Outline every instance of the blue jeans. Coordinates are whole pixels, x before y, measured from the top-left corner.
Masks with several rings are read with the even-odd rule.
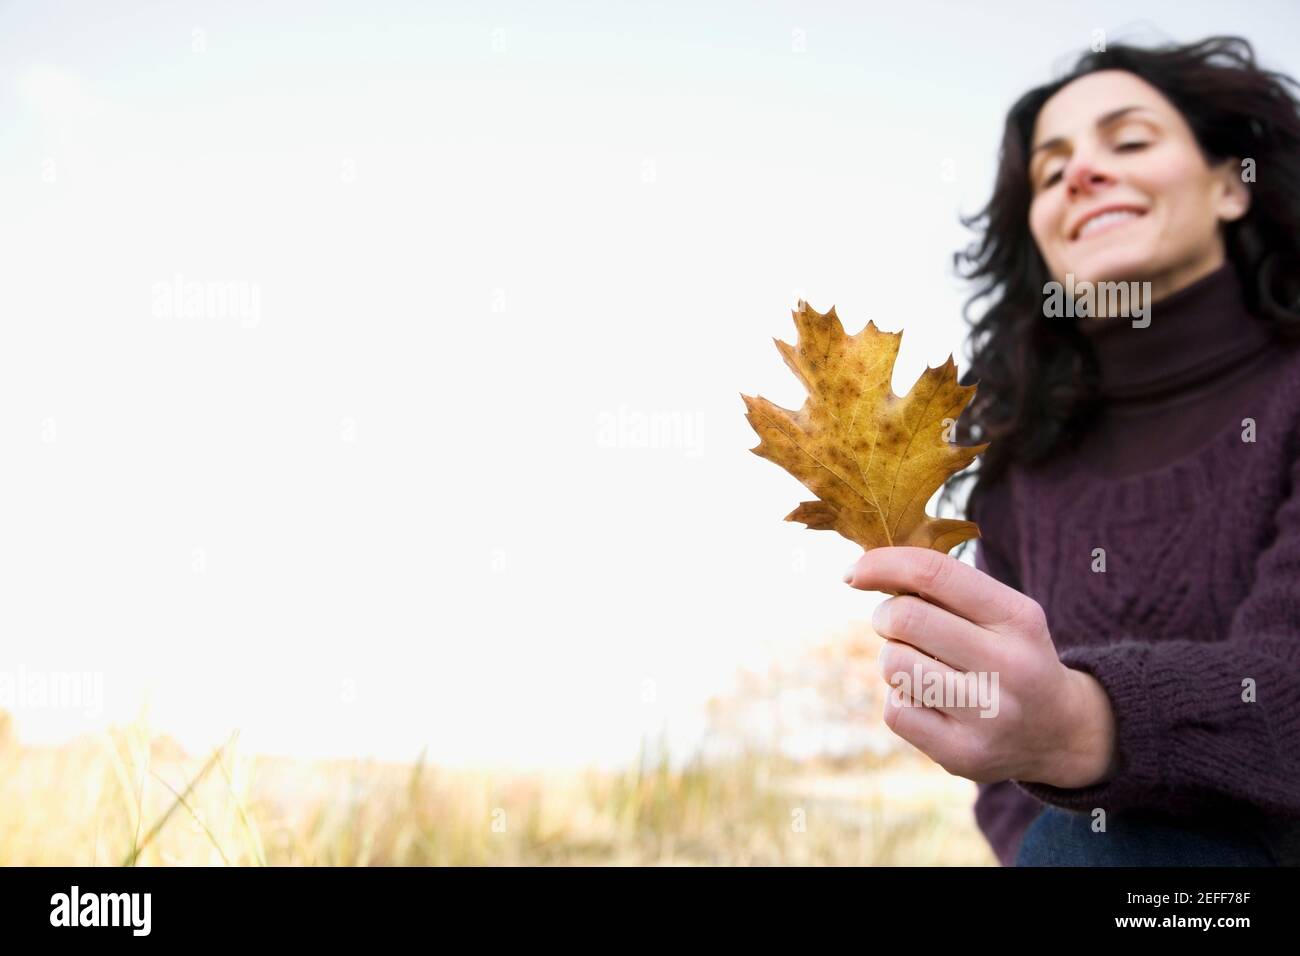
[[[1025,831],[1015,866],[1274,866],[1278,864],[1262,839],[1246,828],[1226,824],[1180,823],[1153,813],[1109,813],[1106,832],[1093,832],[1091,813],[1069,811],[1048,805]]]

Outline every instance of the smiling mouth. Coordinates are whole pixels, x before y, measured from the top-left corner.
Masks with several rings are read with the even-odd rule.
[[[1091,217],[1083,224],[1078,233],[1071,241],[1076,242],[1088,237],[1110,231],[1126,224],[1144,217],[1146,213],[1135,210],[1115,210]]]

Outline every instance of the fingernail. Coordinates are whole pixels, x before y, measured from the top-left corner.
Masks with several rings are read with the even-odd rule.
[[[879,634],[889,629],[890,605],[890,600],[886,600],[876,607],[873,613],[872,622],[873,629]]]
[[[853,582],[855,575],[856,567],[856,563],[849,566],[843,577],[844,582],[850,584]]]

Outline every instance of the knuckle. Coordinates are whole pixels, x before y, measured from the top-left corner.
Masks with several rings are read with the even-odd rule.
[[[1025,719],[1024,707],[1020,699],[1014,695],[1004,695],[998,702],[999,715],[1007,726],[1016,726],[1022,724]]]
[[[878,667],[882,675],[888,683],[897,666],[896,657],[897,652],[895,643],[890,641],[886,641],[878,657]]]
[[[951,572],[951,557],[933,550],[919,559],[916,571],[916,580],[923,590],[932,591],[941,587],[948,578]]]
[[[1035,632],[1045,632],[1047,628],[1046,615],[1040,603],[1030,598],[1026,597],[1016,610],[1014,616],[1015,622],[1026,629]]]
[[[895,599],[890,609],[889,622],[892,631],[901,634],[912,634],[919,623],[922,612],[919,606],[920,602],[914,598],[904,596]]]

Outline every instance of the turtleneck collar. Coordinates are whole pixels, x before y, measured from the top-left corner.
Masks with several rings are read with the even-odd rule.
[[[1229,371],[1268,348],[1273,339],[1269,325],[1248,311],[1235,267],[1229,260],[1210,274],[1150,305],[1149,326],[1135,328],[1130,317],[1120,316],[1097,319],[1079,317],[1076,321],[1092,345],[1100,367],[1102,397],[1117,400],[1160,398],[1206,382]]]

